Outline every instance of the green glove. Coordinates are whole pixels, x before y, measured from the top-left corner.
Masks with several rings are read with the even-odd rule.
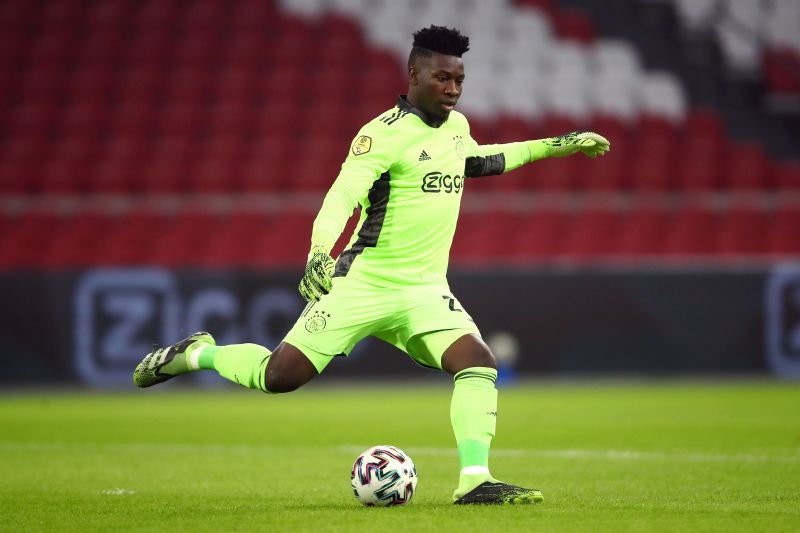
[[[305,269],[305,273],[299,284],[299,291],[302,297],[307,301],[318,301],[324,295],[329,293],[332,287],[332,277],[335,270],[335,263],[324,247],[319,245],[312,247],[308,257],[308,261]]]
[[[589,157],[594,158],[599,155],[603,155],[610,150],[610,142],[605,138],[597,133],[584,131],[575,131],[558,136],[540,140],[545,150],[545,157],[562,157],[571,155],[580,152]]]

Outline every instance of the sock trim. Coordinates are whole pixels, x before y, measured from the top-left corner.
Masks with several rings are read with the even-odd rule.
[[[461,469],[460,475],[489,475],[490,472],[487,466],[479,465],[471,465],[473,466],[468,466]]]
[[[485,379],[495,385],[498,372],[494,369],[486,367],[472,367],[462,370],[454,375],[454,382],[458,382],[459,380],[472,378]]]
[[[199,359],[200,355],[207,346],[206,344],[201,344],[201,345],[191,350],[187,358],[187,363],[190,369],[195,370],[200,370]]]

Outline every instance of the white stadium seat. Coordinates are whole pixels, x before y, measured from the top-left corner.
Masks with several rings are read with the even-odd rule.
[[[638,87],[639,91],[639,103],[643,112],[670,120],[677,123],[684,120],[686,113],[686,99],[680,82],[671,74],[664,72],[643,74],[642,80]]]

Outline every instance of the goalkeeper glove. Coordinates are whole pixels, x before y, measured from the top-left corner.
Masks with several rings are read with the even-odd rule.
[[[580,152],[589,157],[594,158],[599,155],[603,155],[610,150],[610,142],[602,136],[594,132],[576,131],[557,136],[533,142],[539,146],[532,147],[532,155],[536,152],[541,152],[542,157],[562,157],[571,155]]]
[[[329,293],[332,287],[332,278],[335,268],[335,263],[323,246],[315,245],[310,251],[304,275],[299,284],[299,291],[302,297],[307,301],[318,301],[324,295]]]

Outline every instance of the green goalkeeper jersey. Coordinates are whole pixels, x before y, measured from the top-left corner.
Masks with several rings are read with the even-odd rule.
[[[321,245],[330,251],[342,231],[349,217],[359,204],[362,208],[359,223],[349,243],[337,260],[334,277],[344,276],[380,286],[401,286],[445,283],[449,253],[456,227],[462,195],[468,178],[497,174],[511,170],[531,160],[530,150],[524,142],[499,145],[479,145],[472,139],[466,118],[454,110],[445,122],[433,122],[401,96],[396,106],[367,123],[357,134],[339,174],[326,196],[313,228],[312,245]]]

